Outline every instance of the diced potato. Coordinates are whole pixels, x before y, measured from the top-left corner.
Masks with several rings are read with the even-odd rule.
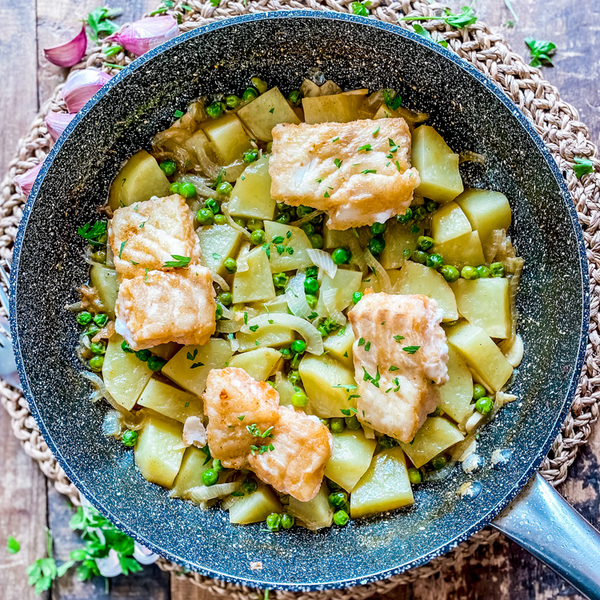
[[[188,447],[185,451],[181,466],[174,483],[173,488],[170,494],[170,498],[183,498],[189,490],[195,487],[202,486],[202,473],[212,467],[212,462],[202,450],[194,447]]]
[[[151,348],[152,353],[168,361],[177,353],[180,348],[180,345],[173,342],[167,342]]]
[[[199,416],[203,414],[203,409],[202,402],[199,397],[174,387],[157,379],[152,378],[147,384],[138,402],[141,406],[149,408],[162,415],[183,423],[184,423],[189,416]]]
[[[320,96],[334,95],[342,93],[342,88],[332,80],[327,80],[324,84],[320,86]]]
[[[478,231],[474,231],[443,243],[434,245],[433,252],[441,255],[445,264],[453,265],[460,269],[465,265],[478,266],[485,263],[485,258],[479,236]]]
[[[270,248],[270,263],[272,272],[279,272],[305,268],[313,265],[312,261],[308,255],[307,250],[312,249],[312,245],[304,231],[300,228],[271,221],[265,221],[264,225],[266,241],[270,242],[274,239],[283,238],[283,242],[271,243]],[[282,245],[284,250],[280,253],[277,247],[281,248]],[[289,253],[288,248],[292,248],[292,254]],[[292,233],[289,237],[287,233]]]
[[[109,340],[104,358],[102,373],[103,379],[107,390],[118,404],[129,410],[133,408],[151,377],[153,373],[148,367],[146,362],[139,360],[134,353],[125,353],[120,346],[123,340],[119,335],[115,334]]]
[[[420,185],[414,193],[441,203],[450,201],[463,192],[463,185],[458,166],[459,162],[459,154],[454,154],[437,131],[431,126],[422,125],[413,131],[412,144],[412,165],[418,170],[421,180]]]
[[[500,391],[512,375],[513,368],[498,347],[486,333],[481,328],[467,322],[461,322],[447,330],[448,342],[458,350],[474,373],[478,376],[484,385],[494,391]]]
[[[354,489],[350,499],[351,518],[358,518],[373,514],[392,510],[413,504],[414,499],[408,473],[405,457],[401,448],[395,447],[380,453],[374,457],[371,465]]]
[[[448,369],[449,381],[439,388],[441,400],[440,408],[458,423],[474,411],[471,405],[473,393],[473,382],[471,373],[465,361],[459,353],[451,346],[449,346],[449,359],[447,365]]]
[[[223,164],[229,164],[241,158],[244,151],[251,147],[250,139],[246,133],[239,118],[234,114],[227,114],[217,119],[205,121],[201,126]]]
[[[340,417],[345,416],[340,411],[356,407],[356,399],[349,396],[355,395],[356,384],[352,370],[338,361],[326,355],[316,357],[307,353],[299,364],[299,371],[308,399],[307,411],[321,418]]]
[[[276,297],[275,290],[272,278],[270,262],[265,251],[262,247],[257,247],[247,255],[248,270],[243,272],[238,272],[235,274],[232,288],[233,304],[261,301],[267,301]]]
[[[398,109],[394,110],[386,106],[385,103],[382,103],[372,118],[375,120],[385,118],[404,118],[411,128],[415,124],[425,122],[429,117],[428,113],[417,113],[403,107],[399,107]]]
[[[303,97],[315,97],[321,95],[321,91],[319,86],[309,79],[304,79],[301,85],[300,91]]]
[[[457,304],[459,313],[472,324],[482,328],[491,338],[506,339],[511,335],[512,324],[509,294],[509,281],[505,278],[488,278],[473,280],[467,280],[460,278],[453,286],[456,293]]]
[[[412,252],[417,249],[417,241],[419,236],[424,235],[424,231],[421,225],[416,222],[410,225],[400,225],[395,218],[387,221],[387,228],[384,234],[385,247],[381,254],[379,261],[385,269],[394,269],[402,266],[406,260],[404,253],[405,250]]]
[[[185,449],[182,439],[183,426],[179,422],[164,418],[150,410],[145,410],[145,418],[135,450],[135,461],[143,477],[148,481],[167,488],[171,488],[180,469]]]
[[[469,221],[473,229],[478,230],[481,241],[485,248],[491,240],[492,232],[499,229],[507,230],[511,223],[511,210],[507,197],[500,193],[482,189],[468,189],[456,199],[457,204],[461,207]]]
[[[269,142],[273,139],[271,134],[272,130],[277,124],[284,123],[291,123],[298,124],[300,121],[295,113],[277,87],[274,87],[258,97],[247,105],[240,109],[237,114],[254,136],[258,140]]]
[[[387,273],[390,279],[390,283],[393,289],[401,278],[402,270],[400,269],[390,269],[392,270],[387,270]]]
[[[317,307],[316,309],[319,314],[326,314],[327,310],[324,300],[325,294],[329,293],[329,290],[335,290],[334,302],[336,310],[341,311],[351,304],[353,293],[359,290],[361,285],[362,276],[361,272],[338,268],[334,277],[332,280],[328,275],[324,275],[321,285]]]
[[[232,355],[231,346],[228,341],[218,338],[211,338],[208,343],[203,346],[186,346],[180,349],[175,356],[168,361],[160,372],[181,387],[191,393],[200,396],[204,393],[206,386],[206,380],[210,370],[224,368]]]
[[[428,462],[433,458],[445,450],[464,439],[463,435],[456,426],[448,420],[442,417],[429,417],[417,432],[411,444],[399,443],[413,463],[415,467],[419,468]]]
[[[223,277],[226,273],[224,263],[227,259],[235,256],[240,245],[242,234],[228,224],[204,226],[197,229],[201,250],[201,263],[212,271],[216,272]]]
[[[236,524],[247,524],[265,521],[265,520],[270,513],[281,513],[281,503],[276,495],[269,487],[259,484],[257,490],[240,498],[230,509],[230,522]]]
[[[258,381],[266,381],[281,358],[282,356],[280,352],[271,348],[256,348],[258,349],[234,356],[231,360],[229,366],[243,369],[252,377]]]
[[[148,200],[153,196],[163,197],[169,194],[170,183],[165,174],[160,168],[156,160],[146,150],[141,150],[130,158],[120,170],[111,186],[109,200],[110,207],[114,210],[123,206],[128,206],[134,203]]]
[[[256,332],[240,333],[236,334],[236,338],[239,344],[239,352],[244,352],[262,347],[279,348],[291,344],[295,338],[294,332],[288,327],[275,323],[271,325],[261,326]]]
[[[295,387],[286,377],[282,377],[280,381],[276,381],[275,385],[275,389],[279,394],[279,401],[280,405],[292,407],[292,397],[295,392]]]
[[[259,315],[263,314],[280,313],[288,314],[288,309],[287,300],[285,294],[281,294],[271,301],[267,303],[260,302],[254,303],[247,305],[255,310],[256,310]]]
[[[431,222],[432,232],[432,237],[438,244],[449,241],[472,232],[471,224],[462,210],[456,202],[449,202],[438,209],[433,213]]]
[[[272,199],[270,192],[271,186],[271,180],[268,169],[269,165],[269,160],[268,156],[264,156],[248,166],[238,179],[232,192],[228,207],[231,215],[235,217],[251,218],[267,220],[273,220],[276,206],[276,201]]]
[[[341,92],[342,95],[350,95],[367,96],[369,92],[368,88],[359,88],[361,89],[350,90],[345,92]]]
[[[369,468],[377,443],[376,439],[367,439],[362,429],[354,430],[345,429],[342,433],[333,435],[333,453],[326,466],[325,476],[339,485],[347,491],[352,492],[357,483]]]
[[[115,270],[96,264],[91,267],[90,274],[91,285],[97,290],[99,299],[104,307],[107,314],[113,319],[115,318],[115,306],[118,294],[118,287],[119,287],[117,275]]]
[[[354,335],[353,330],[350,324],[338,331],[331,334],[328,338],[324,340],[324,347],[330,357],[338,360],[351,369],[353,368],[353,357],[352,346],[354,342]]]
[[[359,119],[359,109],[364,100],[364,96],[360,95],[348,95],[338,94],[332,95],[306,98],[303,98],[302,103],[306,123],[312,124],[330,122],[345,123]]]
[[[323,528],[331,527],[333,523],[333,516],[334,512],[328,500],[329,490],[324,482],[319,491],[313,500],[306,502],[301,502],[292,496],[289,497],[288,513],[292,515],[307,528],[314,531]]]
[[[433,269],[421,264],[411,261],[407,261],[401,271],[401,274],[397,284],[394,288],[395,293],[406,295],[421,294],[436,300],[439,308],[444,310],[443,321],[452,321],[458,319],[457,306],[453,291],[442,275]]]

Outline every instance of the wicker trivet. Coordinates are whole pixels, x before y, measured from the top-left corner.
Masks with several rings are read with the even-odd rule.
[[[451,49],[497,83],[533,123],[563,172],[582,226],[590,265],[591,309],[590,335],[579,386],[570,413],[539,471],[554,486],[563,482],[580,446],[587,443],[592,425],[598,416],[600,401],[600,339],[598,331],[598,309],[600,289],[600,237],[597,232],[600,219],[600,162],[596,157],[597,150],[590,140],[586,126],[580,122],[577,109],[560,100],[559,92],[543,78],[540,70],[528,66],[522,57],[512,52],[502,35],[491,31],[481,22],[462,30],[453,29],[438,20],[420,22],[430,31],[434,30],[446,39]],[[0,258],[10,258],[25,199],[15,188],[15,177],[41,162],[53,145],[44,122],[44,116],[51,110],[67,112],[58,86],[33,123],[29,132],[20,142],[3,183],[0,201]],[[423,566],[385,581],[343,590],[310,593],[272,592],[271,597],[279,600],[330,599],[340,600],[365,599],[376,593],[385,593],[397,586],[449,570],[474,553],[480,545],[492,543],[500,534],[489,529],[485,529],[447,554]],[[218,19],[254,12],[293,9],[331,10],[350,13],[352,0],[250,0],[246,3],[222,0],[218,8],[200,0],[178,1],[168,12],[180,20],[180,30],[184,32]],[[69,497],[74,505],[80,505],[79,493],[55,460],[41,436],[22,394],[0,381],[0,400],[11,416],[13,433],[23,443],[24,451],[37,461],[46,476],[55,481],[56,490]],[[374,0],[370,10],[372,18],[410,28],[410,21],[398,22],[401,16],[430,16],[439,14],[444,5],[423,0]],[[177,573],[216,596],[245,600],[258,597],[255,590],[204,577],[196,573],[182,573],[179,566],[162,559],[158,563],[161,569]],[[98,67],[114,74],[116,70],[104,66],[106,59],[98,46],[88,52],[86,60],[73,68]],[[572,169],[575,156],[593,159],[596,172],[577,180]],[[135,58],[125,52],[110,58],[112,64],[127,65]]]

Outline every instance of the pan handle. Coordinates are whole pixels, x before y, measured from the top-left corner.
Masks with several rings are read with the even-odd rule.
[[[600,600],[600,533],[567,503],[537,472],[520,494],[491,524],[508,537],[523,547],[554,570],[583,594],[594,600]]]

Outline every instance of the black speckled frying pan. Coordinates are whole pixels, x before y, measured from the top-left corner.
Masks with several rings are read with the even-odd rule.
[[[580,226],[560,171],[529,123],[497,87],[455,54],[397,27],[346,15],[300,11],[258,14],[219,22],[185,34],[144,55],[112,80],[75,118],[46,161],[27,203],[15,250],[13,270],[12,325],[19,370],[27,400],[49,447],[76,486],[105,515],[140,542],[166,557],[208,575],[253,586],[300,590],[347,586],[384,578],[429,561],[492,522],[576,582],[584,592],[600,597],[600,553],[597,532],[568,512],[549,488],[536,479],[508,513],[493,521],[535,474],[570,406],[581,369],[588,328],[588,269]],[[169,500],[166,491],[145,481],[135,469],[132,451],[102,436],[101,425],[106,408],[89,403],[90,385],[81,375],[75,352],[79,327],[64,306],[77,300],[76,288],[88,278],[77,228],[95,216],[122,161],[141,147],[148,148],[152,135],[170,125],[175,109],[185,110],[188,101],[211,92],[240,92],[257,73],[286,92],[296,87],[315,65],[343,87],[396,88],[407,107],[431,113],[431,121],[455,151],[468,150],[487,155],[486,166],[473,165],[463,172],[468,184],[502,191],[510,200],[514,220],[511,234],[526,264],[517,303],[526,355],[511,390],[517,397],[480,436],[480,454],[487,460],[484,468],[471,478],[458,469],[447,481],[418,486],[413,507],[316,533],[299,528],[273,535],[260,525],[231,526],[224,510],[202,511],[186,502]],[[460,498],[457,489],[470,478],[481,483],[481,492],[474,499]],[[494,467],[490,456],[495,449],[508,449],[511,459]],[[251,570],[252,561],[262,561],[263,570]],[[531,509],[541,506],[536,518]]]

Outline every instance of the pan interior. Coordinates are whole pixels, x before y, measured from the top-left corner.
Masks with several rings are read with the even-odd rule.
[[[429,560],[486,523],[520,488],[548,449],[572,397],[579,370],[587,301],[583,246],[577,219],[557,169],[519,113],[460,59],[394,27],[356,18],[298,12],[248,17],[191,32],[140,59],[76,119],[69,136],[56,146],[42,184],[28,204],[16,251],[13,322],[21,372],[26,378],[26,394],[47,442],[71,478],[96,506],[141,542],[189,568],[239,582],[296,589],[363,583]],[[75,352],[79,327],[64,306],[77,300],[76,288],[87,280],[87,266],[82,257],[84,246],[76,228],[95,218],[121,162],[140,147],[148,148],[153,134],[169,126],[175,111],[202,94],[243,91],[252,76],[259,75],[288,93],[315,67],[344,88],[397,88],[407,107],[431,113],[431,121],[455,151],[469,150],[486,155],[486,165],[470,165],[462,171],[468,184],[501,191],[510,199],[514,224],[510,233],[526,264],[517,303],[520,314],[520,330],[525,342],[525,357],[511,390],[519,399],[502,410],[493,425],[480,436],[480,454],[487,460],[484,469],[469,477],[458,468],[447,481],[416,487],[414,507],[317,533],[298,528],[274,536],[260,524],[243,527],[231,526],[222,510],[203,511],[181,501],[169,500],[166,491],[145,481],[135,469],[132,452],[102,435],[101,427],[106,408],[89,403],[90,385],[83,377]],[[482,483],[481,493],[473,500],[458,497],[458,488],[469,479]],[[494,469],[490,456],[496,448],[513,452],[508,463]],[[250,568],[255,561],[263,562],[260,571]]]

